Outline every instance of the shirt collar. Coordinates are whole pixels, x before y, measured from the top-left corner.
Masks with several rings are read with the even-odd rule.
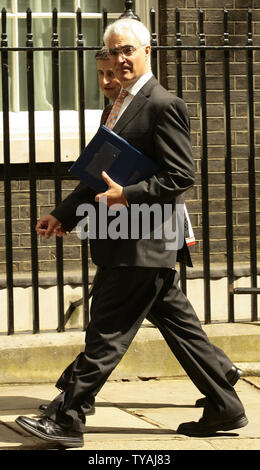
[[[132,85],[126,88],[126,89],[130,95],[135,96],[140,90],[150,79],[153,75],[152,71],[148,71],[143,75]]]

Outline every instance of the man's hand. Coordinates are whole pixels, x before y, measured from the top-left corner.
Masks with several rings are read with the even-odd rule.
[[[124,195],[123,188],[123,187],[118,184],[111,179],[104,170],[102,173],[102,177],[107,184],[108,188],[106,192],[102,193],[96,195],[95,200],[97,202],[99,202],[102,197],[102,200],[106,198],[106,203],[108,207],[109,207],[115,204],[120,204],[126,206],[127,206],[127,202]]]
[[[49,239],[54,233],[59,237],[65,236],[66,235],[66,231],[65,230],[58,219],[50,214],[47,215],[43,216],[42,216],[38,222],[35,228],[35,229],[39,235],[43,236],[45,239]]]

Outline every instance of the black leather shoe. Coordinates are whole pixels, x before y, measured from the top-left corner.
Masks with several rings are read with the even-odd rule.
[[[226,376],[229,383],[233,386],[235,385],[243,373],[242,370],[234,366],[232,366],[232,368],[227,372]],[[207,403],[207,399],[206,397],[198,399],[195,403],[195,407],[205,407]]]
[[[242,370],[234,366],[232,366],[232,368],[228,371],[226,375],[227,379],[232,386],[234,386],[240,378],[243,372],[242,371]]]
[[[95,414],[95,407],[94,405],[92,406],[87,410],[85,408],[84,411],[85,415],[90,416]],[[42,404],[39,406],[39,410],[43,412],[44,414],[45,412],[48,407],[48,405],[46,404]]]
[[[44,440],[56,445],[75,448],[78,447],[83,447],[84,444],[83,435],[82,433],[77,432],[66,429],[61,426],[57,424],[52,420],[48,418],[44,418],[39,420],[32,419],[24,416],[21,416],[16,419],[16,423],[28,432]]]
[[[228,431],[244,427],[248,424],[248,420],[244,414],[236,418],[232,418],[228,420],[215,422],[208,419],[202,418],[197,422],[192,421],[192,422],[181,423],[177,430],[178,434],[183,434],[188,436],[199,437],[203,437],[215,435],[217,431]]]

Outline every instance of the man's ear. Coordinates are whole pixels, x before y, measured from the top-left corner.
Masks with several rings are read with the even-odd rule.
[[[145,51],[147,59],[150,55],[151,53],[151,47],[152,46],[148,45],[146,46],[145,47]]]

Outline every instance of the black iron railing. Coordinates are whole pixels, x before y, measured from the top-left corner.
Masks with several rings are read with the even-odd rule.
[[[78,99],[80,150],[85,147],[85,123],[84,50],[98,50],[102,45],[91,47],[84,46],[82,31],[82,18],[80,9],[76,12],[75,17],[77,25],[77,42],[74,47],[60,46],[57,30],[58,11],[54,9],[52,19],[52,39],[51,46],[42,48],[34,47],[32,31],[32,11],[27,9],[27,41],[25,47],[9,47],[6,29],[6,11],[2,9],[1,60],[3,114],[3,143],[4,163],[0,165],[0,180],[4,180],[6,266],[6,284],[8,295],[8,334],[14,334],[14,302],[12,224],[12,212],[11,181],[16,180],[29,180],[30,188],[30,219],[33,321],[32,329],[33,333],[39,332],[39,294],[38,243],[35,227],[37,220],[37,191],[36,184],[38,179],[53,179],[55,186],[55,205],[61,201],[61,187],[62,181],[70,178],[68,172],[71,162],[61,162],[60,95],[59,87],[60,79],[60,51],[75,51],[77,56]],[[224,10],[224,28],[223,45],[207,46],[205,42],[204,25],[204,12],[199,9],[199,36],[197,45],[183,45],[180,30],[180,14],[176,9],[176,40],[174,46],[159,46],[155,26],[156,13],[152,8],[151,13],[152,53],[152,64],[153,72],[157,77],[160,51],[172,51],[176,65],[176,80],[177,95],[183,97],[182,55],[184,51],[198,51],[200,68],[201,148],[202,221],[205,323],[211,322],[211,298],[210,285],[211,277],[210,254],[208,156],[207,81],[206,66],[208,51],[223,51],[225,146],[225,190],[227,253],[228,303],[228,322],[235,322],[234,301],[234,294],[250,294],[252,298],[251,321],[257,321],[257,295],[260,291],[257,285],[257,257],[255,155],[254,126],[253,51],[260,48],[252,43],[252,10],[248,10],[248,25],[247,44],[239,46],[230,44],[228,30],[228,11]],[[231,104],[230,93],[230,51],[244,50],[247,58],[248,110],[249,129],[248,166],[250,233],[250,266],[251,288],[234,288],[234,249],[232,217],[233,213],[232,184]],[[10,162],[9,84],[9,56],[12,51],[26,52],[27,80],[27,98],[29,126],[29,163],[18,164]],[[35,111],[34,52],[39,51],[51,51],[52,59],[52,80],[54,139],[54,163],[36,163],[35,136]],[[64,331],[66,322],[74,308],[73,304],[67,313],[64,312],[64,291],[63,240],[57,237],[56,246],[57,265],[58,331]],[[88,245],[85,240],[82,244],[83,324],[84,330],[89,320],[89,288]],[[181,266],[181,276],[182,288],[186,292],[186,268]],[[128,16],[134,15],[131,9],[132,2],[126,2],[126,12]],[[103,10],[103,27],[107,25],[107,12]]]
[[[252,9],[248,8],[247,45],[230,45],[228,29],[228,11],[224,8],[223,17],[224,30],[223,37],[223,45],[206,45],[204,30],[204,11],[200,8],[198,13],[199,33],[199,45],[182,45],[180,30],[180,12],[176,9],[175,21],[176,33],[176,41],[174,46],[154,46],[154,51],[169,50],[175,51],[176,63],[176,69],[177,95],[182,97],[182,51],[199,51],[200,75],[201,141],[201,173],[202,195],[203,270],[204,286],[204,301],[205,323],[211,323],[211,290],[210,283],[211,279],[210,258],[209,202],[208,140],[207,99],[207,83],[206,64],[208,51],[223,51],[224,100],[225,138],[225,189],[227,256],[228,302],[228,322],[235,322],[234,305],[234,294],[251,294],[251,321],[257,321],[258,317],[257,304],[257,296],[260,292],[260,288],[257,287],[257,240],[256,207],[255,140],[254,91],[253,79],[254,81],[253,51],[260,50],[260,45],[253,45],[252,30]],[[246,55],[247,66],[248,114],[249,137],[248,142],[248,175],[249,197],[249,228],[250,250],[250,270],[251,288],[234,288],[234,251],[233,228],[232,163],[231,125],[230,74],[230,51],[244,51]],[[186,267],[180,266],[182,287],[186,292]],[[150,12],[153,17],[155,12]]]

